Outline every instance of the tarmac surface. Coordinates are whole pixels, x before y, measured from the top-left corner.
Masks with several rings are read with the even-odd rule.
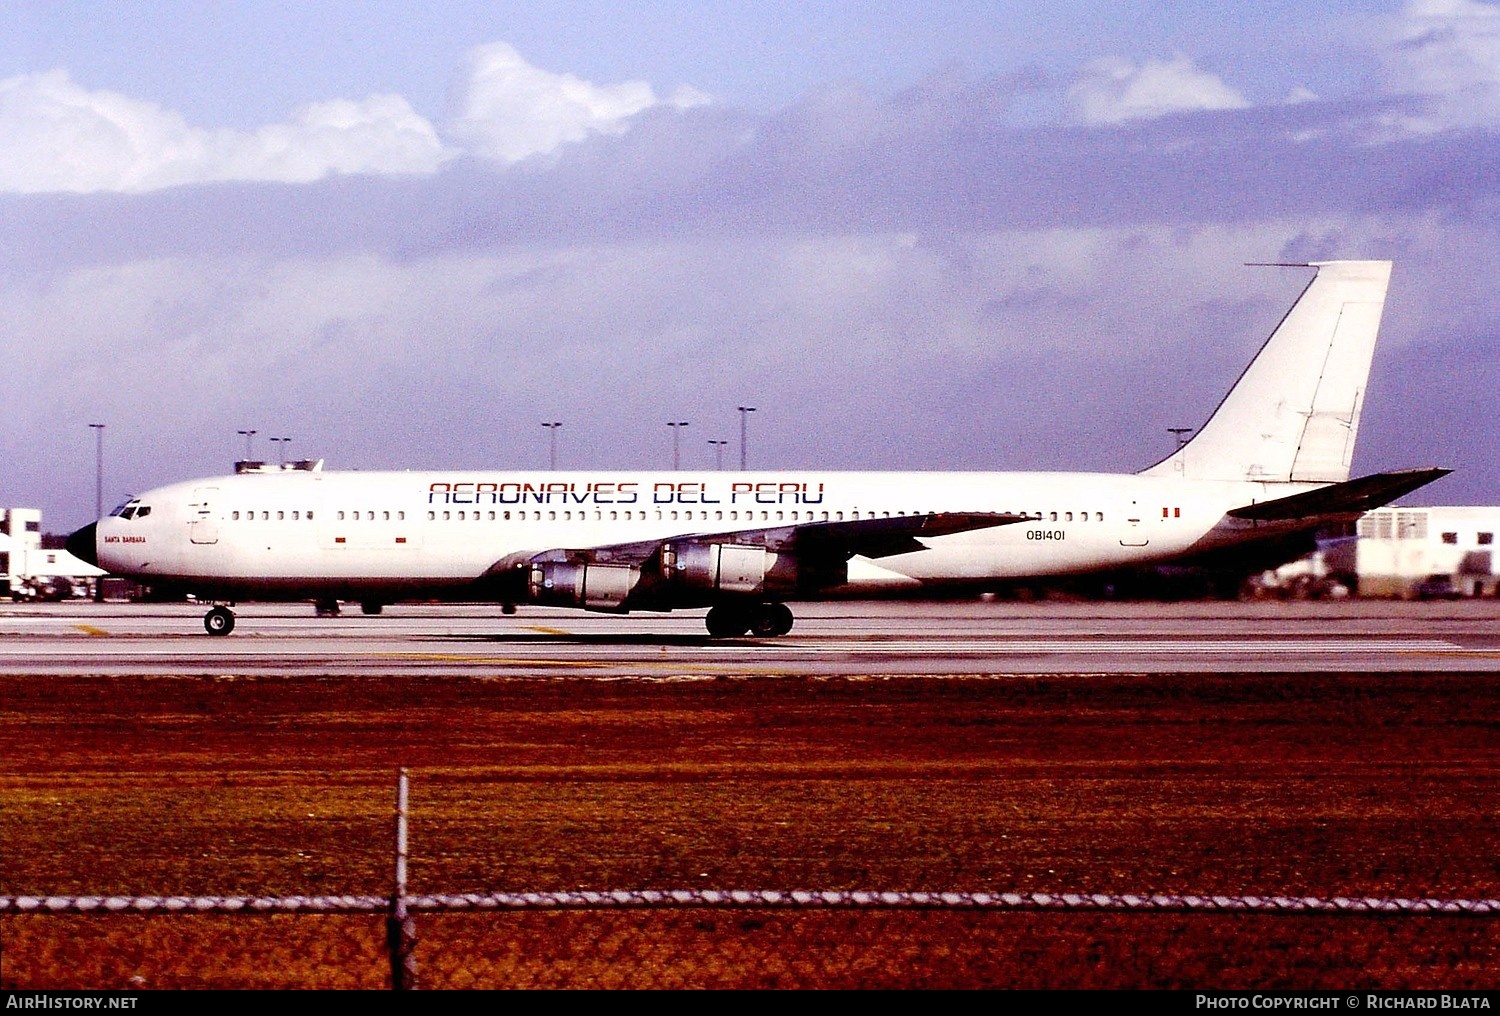
[[[0,606],[0,674],[196,674],[223,668],[238,674],[404,674],[537,673],[652,678],[723,673],[829,675],[867,674],[1069,673],[1366,672],[1444,673],[1500,671],[1500,599],[1422,603],[1396,601],[1124,603],[969,601],[955,602],[858,602],[795,604],[797,627],[784,638],[709,639],[699,611],[621,616],[529,607],[507,617],[497,606],[394,605],[378,616],[365,616],[351,603],[338,617],[316,617],[310,604],[248,604],[237,608],[238,625],[231,636],[210,637],[202,629],[200,604],[77,603]]]

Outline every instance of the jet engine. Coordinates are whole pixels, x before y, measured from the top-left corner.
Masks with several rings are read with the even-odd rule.
[[[631,565],[547,561],[533,563],[530,568],[528,587],[529,598],[535,602],[582,608],[596,611],[623,612],[627,610],[624,603],[641,579],[641,568]]]
[[[534,560],[521,567],[526,579],[525,600],[536,603],[622,613],[637,609],[666,610],[688,606],[711,605],[722,600],[776,599],[842,584],[847,580],[847,568],[843,557],[801,555],[757,545],[686,541],[666,544],[636,563],[594,562],[572,554],[572,560]]]
[[[847,572],[843,559],[815,562],[793,554],[774,551],[762,546],[694,542],[664,546],[662,552],[662,571],[678,584],[694,590],[748,596],[771,596],[788,595],[802,590],[840,584],[845,580]]]

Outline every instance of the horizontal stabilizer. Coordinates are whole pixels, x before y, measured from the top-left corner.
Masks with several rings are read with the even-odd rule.
[[[1231,510],[1226,514],[1237,518],[1260,521],[1280,521],[1322,516],[1358,514],[1384,505],[1448,474],[1452,470],[1444,468],[1417,468],[1370,475],[1314,490]]]

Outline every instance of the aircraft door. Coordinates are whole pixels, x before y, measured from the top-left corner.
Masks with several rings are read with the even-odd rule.
[[[193,544],[207,545],[218,543],[218,529],[217,520],[214,514],[214,507],[217,501],[217,487],[201,487],[194,490],[188,506],[190,539]]]
[[[1144,547],[1148,545],[1150,540],[1149,532],[1142,527],[1142,513],[1137,501],[1131,501],[1124,513],[1126,528],[1119,541],[1120,545],[1126,547]]]

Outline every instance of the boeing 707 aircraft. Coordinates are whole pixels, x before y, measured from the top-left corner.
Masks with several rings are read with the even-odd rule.
[[[982,588],[1020,579],[1078,575],[1182,561],[1284,539],[1383,505],[1448,473],[1444,468],[1411,469],[1350,479],[1350,464],[1392,264],[1385,261],[1330,261],[1298,266],[1315,270],[1310,283],[1204,426],[1169,457],[1135,474],[881,472],[332,472],[312,463],[178,483],[149,491],[71,535],[67,549],[110,573],[211,601],[203,625],[212,636],[233,631],[235,600],[356,600],[369,614],[394,601],[416,598],[562,606],[619,613],[707,607],[706,626],[712,636],[782,636],[794,625],[788,601],[962,586]]]

